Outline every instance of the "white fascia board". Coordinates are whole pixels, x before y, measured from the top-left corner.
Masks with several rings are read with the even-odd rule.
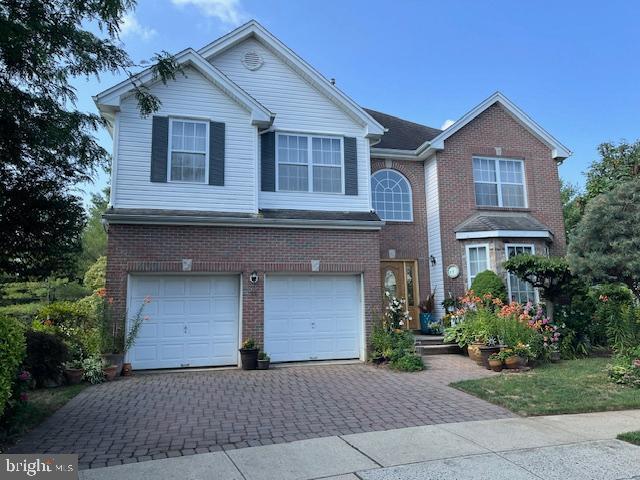
[[[275,115],[201,56],[194,50],[190,48],[175,55],[175,61],[181,66],[191,66],[195,68],[206,78],[213,83],[231,98],[251,113],[252,117],[252,124],[260,126],[269,126],[272,122]],[[135,75],[132,79],[128,79],[102,92],[94,97],[94,101],[103,114],[118,110],[123,97],[132,90],[134,81],[144,84],[158,80],[154,75],[152,66]]]
[[[481,231],[459,232],[456,233],[456,239],[459,240],[473,239],[492,238],[506,237],[513,238],[545,238],[552,239],[553,237],[550,231],[538,231],[516,230],[494,230],[490,231]]]
[[[551,148],[553,159],[562,160],[570,156],[572,152],[545,130],[523,111],[501,93],[496,92],[470,111],[448,128],[436,137],[430,141],[426,142],[417,149],[421,157],[430,155],[434,151],[444,149],[444,141],[469,123],[485,110],[497,102],[501,104],[513,117],[527,128],[532,133],[539,138]]]
[[[226,50],[252,36],[269,48],[277,55],[290,65],[294,70],[353,117],[360,121],[366,129],[365,137],[372,138],[383,135],[385,130],[383,126],[379,123],[355,102],[328,80],[319,72],[256,21],[252,20],[197,51],[203,58],[208,59]]]
[[[379,158],[399,160],[403,160],[416,161],[420,160],[420,159],[414,150],[405,150],[385,148],[378,148],[372,147],[370,150],[370,154],[371,158]]]

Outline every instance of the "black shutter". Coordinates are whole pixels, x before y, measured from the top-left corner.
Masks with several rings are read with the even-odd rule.
[[[224,186],[225,152],[225,123],[210,122],[209,136],[209,185]]]
[[[167,169],[168,147],[168,117],[154,116],[152,120],[152,138],[150,178],[151,182],[167,182]]]
[[[357,152],[357,145],[356,138],[352,137],[347,137],[343,138],[344,160],[345,195],[358,195],[358,175]]]
[[[275,191],[275,174],[276,170],[275,161],[276,156],[275,151],[275,132],[269,132],[261,135],[261,191]]]

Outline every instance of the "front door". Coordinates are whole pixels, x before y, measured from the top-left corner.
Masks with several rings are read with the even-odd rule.
[[[413,260],[390,260],[381,262],[381,278],[382,292],[385,304],[389,296],[405,299],[407,308],[412,319],[407,327],[410,329],[419,329],[419,295],[417,275],[417,262]]]

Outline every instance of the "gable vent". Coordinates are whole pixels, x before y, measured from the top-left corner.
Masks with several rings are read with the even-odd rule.
[[[242,59],[242,64],[248,69],[253,71],[258,69],[262,66],[264,62],[261,56],[257,52],[253,51],[247,51],[244,55]]]

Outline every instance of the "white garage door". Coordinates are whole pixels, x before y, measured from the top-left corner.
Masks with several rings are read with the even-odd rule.
[[[173,368],[177,367],[231,365],[237,365],[238,332],[239,278],[235,276],[174,276],[132,276],[130,280],[128,305],[129,316],[134,315],[146,296],[151,296],[151,302],[145,306],[143,315],[148,315],[149,319],[144,321],[135,344],[127,355],[134,369]]]
[[[265,349],[274,361],[291,361],[359,358],[360,354],[361,328],[361,310],[359,277],[351,276],[291,276],[269,275],[265,281]]]

